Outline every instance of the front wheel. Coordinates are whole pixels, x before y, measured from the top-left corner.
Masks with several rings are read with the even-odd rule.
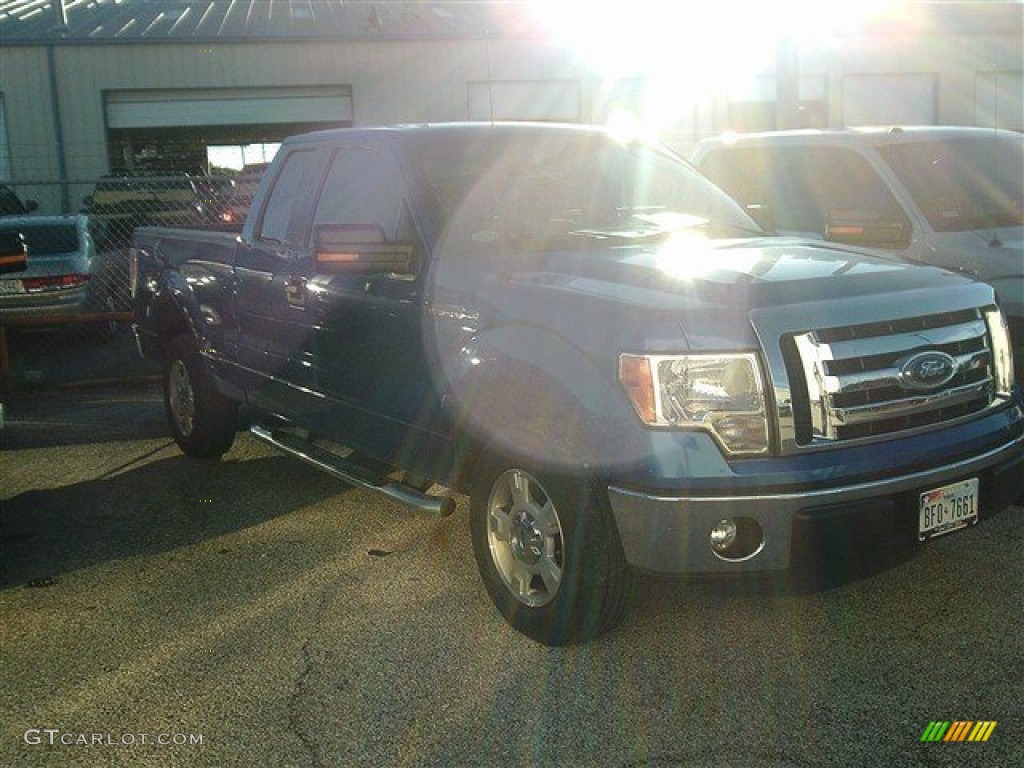
[[[544,471],[526,462],[507,460],[497,456],[481,462],[471,494],[471,526],[474,552],[481,575],[496,607],[514,628],[538,642],[554,646],[587,641],[615,627],[626,613],[631,579],[604,495],[584,472]]]
[[[165,359],[163,380],[165,405],[170,428],[175,441],[186,455],[196,458],[215,458],[230,450],[237,427],[237,405],[215,389],[208,372],[203,366],[202,359],[191,336],[183,335],[176,338],[170,345]]]

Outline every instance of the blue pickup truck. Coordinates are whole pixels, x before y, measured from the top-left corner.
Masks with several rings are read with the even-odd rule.
[[[241,235],[146,227],[134,233],[131,270],[136,334],[141,353],[163,365],[167,419],[176,442],[190,457],[219,457],[233,445],[241,403],[248,407],[252,435],[345,480],[423,510],[448,515],[455,494],[469,494],[472,544],[483,582],[499,611],[517,631],[546,644],[578,643],[616,626],[627,609],[636,570],[685,575],[778,571],[826,552],[837,540],[869,551],[878,543],[923,546],[935,536],[966,530],[1015,501],[1024,485],[1024,416],[1005,322],[989,286],[938,268],[881,260],[837,243],[767,236],[732,200],[683,161],[655,145],[580,126],[463,124],[336,130],[289,138],[264,176]]]

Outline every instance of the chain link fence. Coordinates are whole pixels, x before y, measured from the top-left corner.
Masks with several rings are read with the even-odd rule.
[[[224,231],[240,231],[259,180],[258,173],[239,176],[208,176],[160,173],[107,176],[88,182],[29,182],[0,184],[0,388],[3,392],[79,382],[126,381],[156,377],[159,372],[135,352],[130,326],[129,250],[132,231],[139,226],[163,226]]]

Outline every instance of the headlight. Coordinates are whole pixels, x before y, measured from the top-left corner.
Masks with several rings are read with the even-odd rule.
[[[734,455],[760,455],[768,452],[768,429],[763,383],[757,357],[751,353],[704,355],[619,355],[619,378],[641,420],[649,426],[706,430],[715,437],[727,453]]]
[[[1012,391],[1014,375],[1014,366],[1012,346],[1005,317],[999,309],[993,307],[985,311],[985,317],[992,343],[993,370],[996,392],[999,396],[1008,397]]]

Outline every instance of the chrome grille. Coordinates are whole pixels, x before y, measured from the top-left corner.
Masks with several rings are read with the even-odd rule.
[[[791,370],[796,440],[799,445],[874,437],[938,424],[983,410],[995,400],[995,389],[992,356],[986,321],[979,309],[954,312],[806,332],[791,336],[791,360],[798,370]],[[938,353],[929,355],[944,372],[934,386],[908,376],[908,368],[924,353]]]

